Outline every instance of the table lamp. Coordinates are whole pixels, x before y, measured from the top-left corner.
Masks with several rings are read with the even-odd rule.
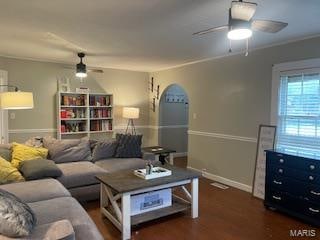
[[[131,129],[131,134],[134,135],[136,134],[136,130],[134,124],[133,119],[138,119],[139,117],[139,108],[129,107],[124,107],[123,110],[122,114],[123,118],[129,119],[128,120],[128,122],[127,127],[125,133],[127,134],[129,130],[130,127]]]

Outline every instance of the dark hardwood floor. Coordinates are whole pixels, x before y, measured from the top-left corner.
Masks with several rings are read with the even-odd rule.
[[[199,218],[193,220],[188,213],[168,217],[139,226],[133,229],[132,234],[132,239],[149,240],[178,240],[182,239],[187,240],[192,239],[215,240],[256,240],[275,239],[279,240],[294,239],[320,239],[320,230],[316,229],[317,236],[312,238],[294,237],[290,237],[289,232],[292,229],[315,229],[313,227],[279,213],[264,209],[263,201],[252,197],[250,193],[232,188],[224,190],[209,185],[212,181],[204,178],[200,179],[199,194]],[[105,239],[121,239],[121,234],[107,219],[102,217],[99,210],[99,201],[84,204],[85,208],[98,227]],[[186,166],[186,159],[182,158],[175,158],[175,165],[182,166]]]

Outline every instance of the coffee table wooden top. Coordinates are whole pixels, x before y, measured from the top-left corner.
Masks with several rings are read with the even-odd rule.
[[[106,185],[118,193],[128,192],[142,189],[181,181],[196,178],[200,178],[201,174],[192,170],[176,167],[169,165],[162,166],[172,171],[172,175],[170,176],[162,177],[154,179],[146,180],[134,175],[133,170],[127,170],[119,171],[111,173],[105,173],[97,175],[96,178],[102,183]]]

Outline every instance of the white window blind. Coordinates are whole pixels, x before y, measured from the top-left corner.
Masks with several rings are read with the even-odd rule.
[[[277,148],[289,152],[313,156],[320,156],[320,71],[309,73],[303,73],[285,74],[280,77],[280,88],[279,97],[278,116]]]

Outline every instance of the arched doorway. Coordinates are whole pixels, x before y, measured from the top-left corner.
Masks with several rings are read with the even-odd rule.
[[[186,91],[180,86],[176,84],[172,84],[165,89],[162,94],[160,99],[159,106],[159,126],[158,139],[159,145],[176,151],[175,158],[175,164],[182,165],[187,165],[188,139],[188,127],[189,105],[189,100]]]

